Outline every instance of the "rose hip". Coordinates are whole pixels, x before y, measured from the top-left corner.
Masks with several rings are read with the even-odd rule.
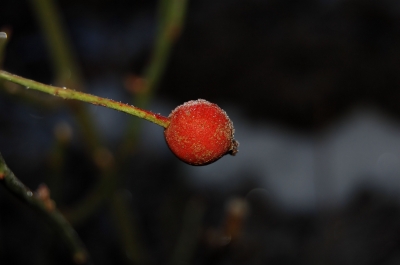
[[[237,151],[238,143],[234,138],[234,129],[231,121],[223,109],[214,104],[202,99],[187,102],[173,110],[169,116],[170,123],[164,132],[166,141],[170,149],[179,159],[191,165],[205,165],[214,162],[226,154],[236,155]]]

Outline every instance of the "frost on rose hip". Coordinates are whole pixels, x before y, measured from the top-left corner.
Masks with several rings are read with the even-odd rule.
[[[178,158],[187,163],[193,165],[204,165],[209,164],[217,160],[227,154],[235,155],[237,152],[238,143],[234,138],[234,130],[232,122],[224,111],[216,105],[205,100],[201,99],[187,102],[173,110],[169,116],[170,122],[169,126],[164,131],[166,141],[170,149]]]

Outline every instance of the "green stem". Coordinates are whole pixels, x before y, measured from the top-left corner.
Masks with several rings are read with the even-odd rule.
[[[47,85],[28,79],[3,71],[0,71],[0,77],[9,81],[19,84],[28,88],[36,90],[66,99],[72,99],[106,107],[130,114],[147,120],[159,125],[165,128],[167,128],[169,124],[169,119],[163,116],[126,104],[112,100],[69,89]]]
[[[69,247],[73,255],[73,260],[78,264],[90,263],[90,258],[82,242],[76,232],[57,209],[53,208],[54,209],[49,208],[41,198],[37,196],[18,179],[8,167],[0,152],[0,183],[9,191],[21,200],[40,212],[52,223]]]

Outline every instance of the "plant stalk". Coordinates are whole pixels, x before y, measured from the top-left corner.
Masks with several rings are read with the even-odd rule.
[[[94,105],[98,105],[106,107],[130,114],[147,120],[163,127],[166,128],[169,126],[169,119],[161,115],[148,111],[126,104],[112,100],[77,91],[72,90],[65,87],[62,88],[43,84],[32,80],[28,79],[0,70],[0,78],[22,85],[29,89],[33,89],[65,99],[72,99],[81,101],[89,103]]]
[[[72,252],[73,261],[77,264],[92,264],[88,253],[83,243],[76,232],[59,211],[55,208],[49,208],[43,200],[23,184],[13,173],[8,167],[0,153],[0,183],[9,191],[18,198],[43,214],[50,222],[60,234]]]

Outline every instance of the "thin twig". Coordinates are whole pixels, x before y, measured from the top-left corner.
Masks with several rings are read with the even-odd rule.
[[[74,262],[78,264],[89,264],[91,263],[89,255],[83,243],[80,239],[76,232],[59,211],[54,207],[50,207],[38,196],[37,196],[18,179],[8,167],[0,152],[0,183],[9,191],[18,198],[43,214],[57,230],[60,234],[70,249]]]
[[[165,128],[169,126],[169,121],[166,117],[126,104],[112,100],[69,89],[64,87],[64,88],[47,85],[28,79],[9,73],[5,71],[0,71],[0,77],[7,80],[21,85],[27,88],[36,90],[66,99],[72,99],[106,107],[130,114],[147,120],[159,125]]]

